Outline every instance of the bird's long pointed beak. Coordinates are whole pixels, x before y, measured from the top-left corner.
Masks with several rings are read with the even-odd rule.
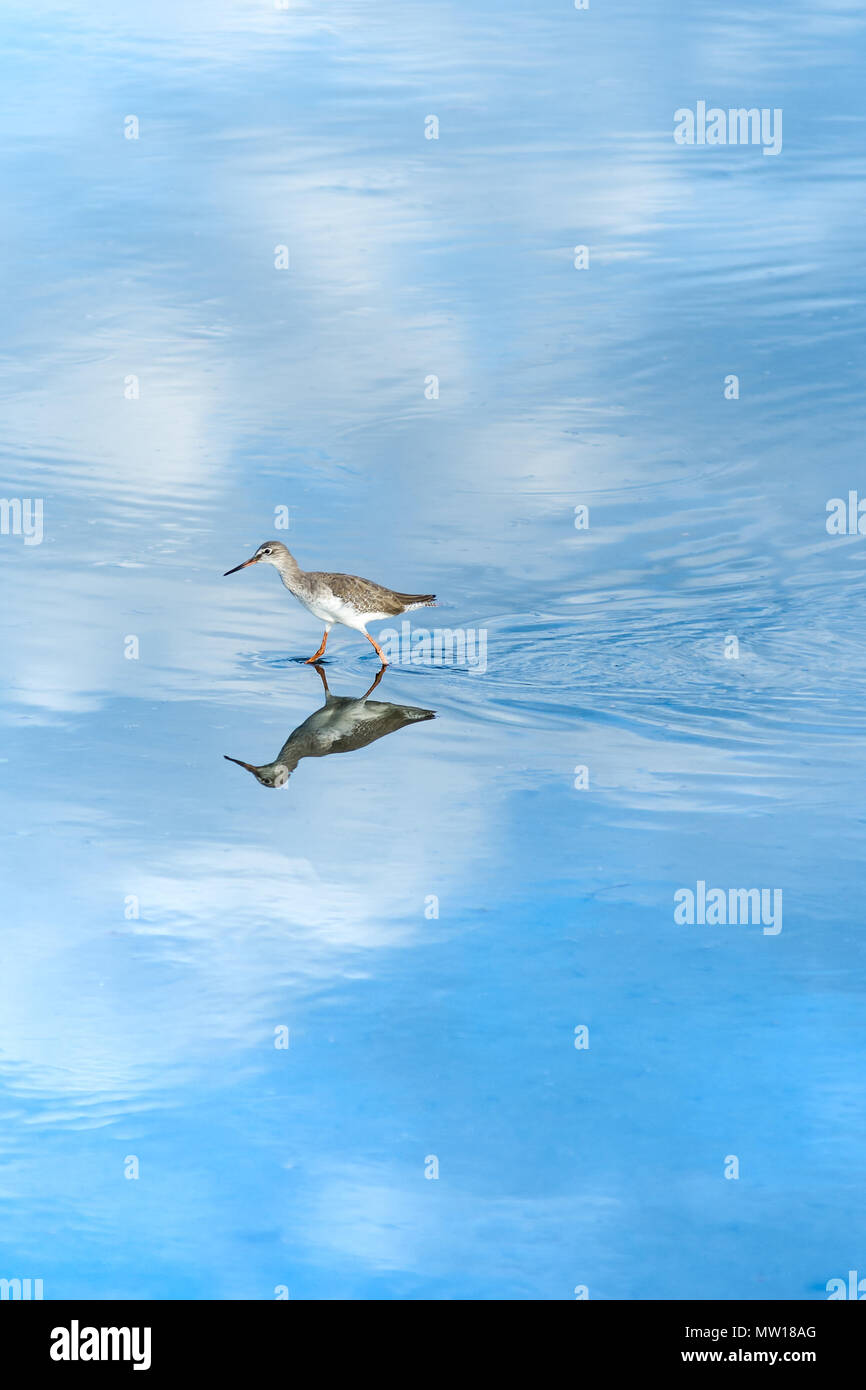
[[[253,765],[238,759],[233,758],[228,755],[224,755],[224,759],[232,762],[255,774],[258,773],[259,769]]]
[[[251,565],[257,561],[255,556],[224,573],[223,577],[227,577],[227,576]]]

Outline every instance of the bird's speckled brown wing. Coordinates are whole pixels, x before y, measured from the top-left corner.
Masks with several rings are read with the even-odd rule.
[[[360,613],[377,612],[395,616],[400,614],[413,603],[433,603],[434,595],[411,595],[398,593],[376,583],[357,576],[325,572],[311,572],[306,575],[309,581],[327,586],[336,597],[350,604]]]

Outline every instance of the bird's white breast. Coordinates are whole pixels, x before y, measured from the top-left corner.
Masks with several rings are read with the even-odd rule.
[[[300,600],[310,613],[324,623],[345,625],[356,630],[363,630],[368,622],[380,620],[388,615],[377,613],[360,613],[351,605],[331,593],[321,593],[312,598],[305,597]]]

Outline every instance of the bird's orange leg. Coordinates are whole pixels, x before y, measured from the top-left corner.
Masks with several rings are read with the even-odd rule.
[[[380,647],[373,637],[369,633],[365,633],[366,638],[373,646],[379,657],[383,667],[389,664],[385,656]]]
[[[329,633],[327,629],[324,634],[320,647],[316,653],[303,664],[311,664],[315,662],[324,654]]]

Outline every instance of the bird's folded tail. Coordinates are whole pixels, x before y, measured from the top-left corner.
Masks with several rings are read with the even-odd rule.
[[[404,606],[402,611],[406,612],[427,606],[436,606],[436,596],[432,594],[408,594],[395,592],[395,598],[401,602]]]

